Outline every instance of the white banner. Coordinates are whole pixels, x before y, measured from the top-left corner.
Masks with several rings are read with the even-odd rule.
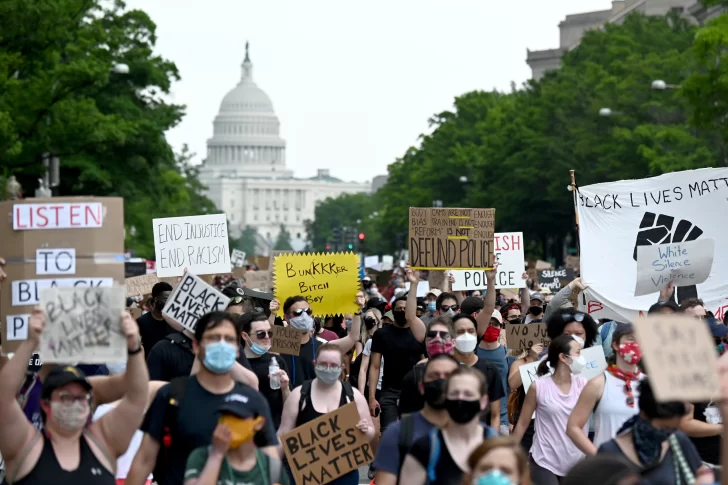
[[[523,240],[523,232],[514,232],[512,233],[496,233],[494,237],[495,255],[499,265],[495,281],[495,289],[518,288],[526,287],[526,282],[522,277],[525,267]],[[452,284],[452,291],[482,290],[487,288],[487,281],[484,270],[452,270],[456,282]]]
[[[723,222],[728,206],[728,168],[714,169],[710,168],[672,173],[641,180],[629,180],[591,185],[579,189],[577,205],[581,254],[581,278],[589,287],[585,292],[585,298],[579,297],[579,306],[594,317],[632,321],[658,300],[658,291],[640,296],[634,296],[639,281],[637,260],[640,246],[670,245],[671,250],[658,264],[672,266],[681,261],[680,243],[713,239],[720,242],[728,240],[728,226]],[[675,299],[679,303],[691,297],[701,298],[708,309],[721,319],[728,308],[728,252],[716,250],[709,276],[703,283],[675,288]]]

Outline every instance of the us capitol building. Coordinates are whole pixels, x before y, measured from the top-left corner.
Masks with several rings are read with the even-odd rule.
[[[227,215],[232,237],[239,237],[246,225],[255,228],[258,233],[257,255],[267,255],[283,224],[290,233],[293,249],[302,251],[306,242],[304,221],[314,219],[314,212],[317,202],[346,193],[371,192],[371,183],[345,182],[330,175],[329,169],[319,169],[315,177],[303,179],[294,177],[293,172],[286,167],[286,143],[280,136],[280,124],[270,99],[253,81],[253,67],[249,54],[249,47],[247,43],[240,82],[223,98],[219,112],[215,119],[213,136],[207,142],[207,157],[200,167],[199,179],[207,188],[206,195]]]

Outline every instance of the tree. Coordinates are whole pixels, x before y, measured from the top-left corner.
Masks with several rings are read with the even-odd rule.
[[[292,250],[291,239],[291,235],[285,226],[282,223],[273,248],[275,250]]]
[[[248,255],[252,256],[257,254],[257,230],[251,226],[246,225],[243,229],[239,238],[230,240],[230,248],[237,248],[243,251]]]

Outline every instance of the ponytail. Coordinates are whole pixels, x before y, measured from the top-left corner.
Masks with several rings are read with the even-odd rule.
[[[539,377],[545,375],[549,373],[548,363],[549,365],[548,359],[544,359],[539,365],[537,369],[537,374]]]
[[[552,340],[549,346],[547,358],[541,362],[537,369],[537,376],[543,376],[549,374],[551,369],[555,370],[557,368],[559,361],[559,356],[562,354],[569,355],[571,350],[570,343],[575,340],[571,335],[563,334]]]

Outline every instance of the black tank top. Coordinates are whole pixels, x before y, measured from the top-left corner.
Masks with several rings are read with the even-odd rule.
[[[58,485],[116,485],[115,476],[97,459],[87,442],[88,438],[86,433],[79,438],[80,446],[80,457],[78,467],[71,472],[63,469],[57,459],[51,442],[45,433],[41,433],[43,440],[43,448],[37,463],[29,474],[17,481],[13,485],[45,485],[49,484]]]
[[[296,427],[297,427],[314,420],[324,415],[315,410],[312,401],[312,395],[313,389],[307,394],[304,408],[298,414],[296,422]],[[345,389],[343,383],[341,385],[341,394],[339,404],[339,408],[349,403],[348,402]]]

